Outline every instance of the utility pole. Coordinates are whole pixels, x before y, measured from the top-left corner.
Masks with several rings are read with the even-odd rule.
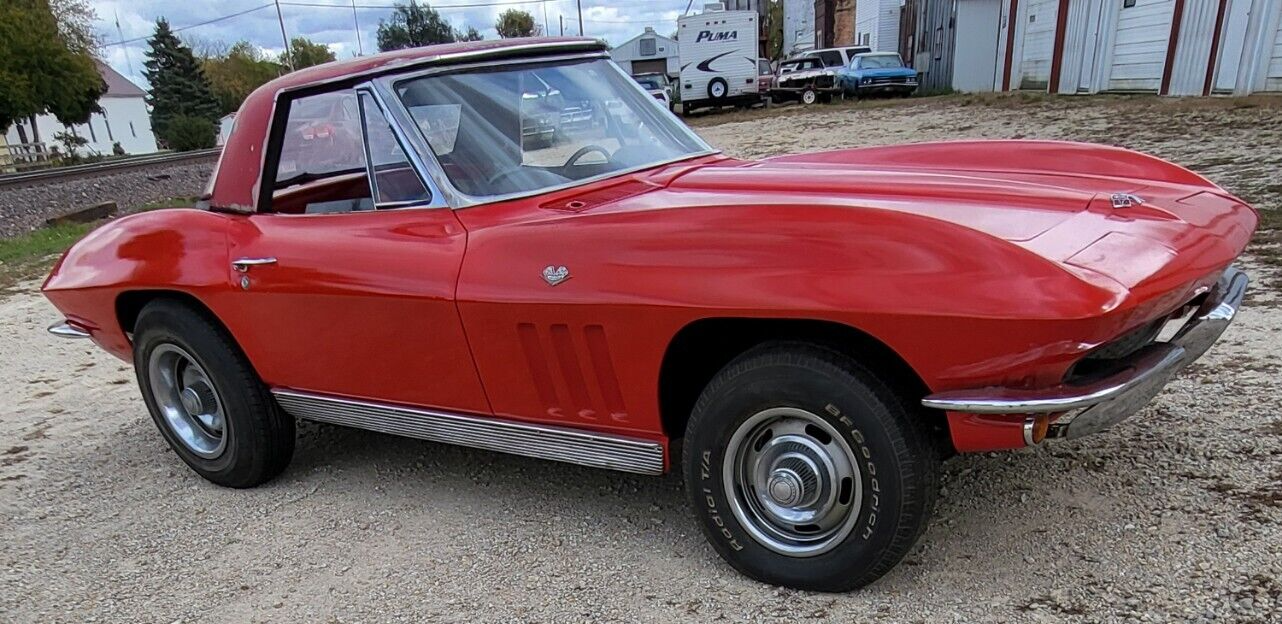
[[[294,71],[295,67],[288,39],[286,33],[283,21],[283,16],[279,2],[279,0],[274,0],[276,10],[278,14],[278,20],[284,46],[284,55],[291,72]]]
[[[560,35],[564,37],[564,17],[563,15],[559,15],[560,23]]]
[[[356,1],[352,0],[352,9],[355,32],[358,45],[358,55],[363,57],[363,47],[361,39],[359,23],[357,13]]]
[[[544,19],[544,23],[543,36],[550,36],[550,30],[548,21],[547,6],[547,2],[542,2],[543,15]]]
[[[579,37],[584,35],[583,25],[582,6],[582,0],[576,0],[578,11]]]
[[[121,48],[124,54],[129,71],[131,75],[134,73],[132,63],[127,45],[124,43],[125,39],[119,20],[118,11],[115,11],[115,23],[121,43]]]

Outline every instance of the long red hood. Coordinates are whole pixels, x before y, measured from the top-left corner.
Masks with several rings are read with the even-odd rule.
[[[949,223],[1016,245],[1120,297],[1130,295],[1143,298],[1188,287],[1228,265],[1245,247],[1258,220],[1253,210],[1200,175],[1159,159],[1127,150],[1087,144],[1034,141],[985,141],[932,143],[814,153],[699,168],[675,179],[668,190],[751,193],[758,196],[755,201],[782,201],[905,213]],[[1113,207],[1114,194],[1131,195],[1144,203],[1121,208]]]

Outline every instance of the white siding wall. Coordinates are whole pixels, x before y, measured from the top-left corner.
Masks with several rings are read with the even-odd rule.
[[[1219,0],[1186,0],[1172,72],[1172,77],[1168,94],[1178,96],[1202,95],[1206,76],[1207,63],[1211,53],[1211,48],[1219,6]]]
[[[1049,79],[1053,53],[1059,0],[1031,0],[1020,5],[1017,27],[1022,28],[1021,44],[1016,57],[1012,88],[1019,89],[1046,89]]]
[[[1161,83],[1174,8],[1175,0],[1137,0],[1136,6],[1121,9],[1118,20],[1108,89],[1115,90],[1157,91]]]
[[[1264,90],[1269,91],[1282,91],[1282,25],[1280,25],[1274,34],[1270,60],[1265,81]]]
[[[622,67],[624,71],[631,72],[633,60],[654,60],[662,58],[666,59],[668,76],[675,77],[679,72],[679,46],[678,42],[656,33],[648,32],[621,44],[610,51],[611,58]],[[642,56],[640,52],[640,41],[644,38],[654,38],[656,46],[656,55]]]
[[[856,45],[863,45],[866,37],[871,48],[875,51],[897,52],[899,48],[899,34],[900,0],[860,0],[856,5],[855,28]]]
[[[149,115],[143,97],[104,97],[98,102],[104,112],[92,114],[88,124],[76,124],[71,129],[78,135],[90,141],[80,151],[82,155],[98,154],[110,156],[113,152],[113,143],[119,142],[127,154],[145,154],[157,151],[156,139],[152,131]],[[68,129],[52,115],[40,115],[36,119],[40,140],[45,146],[63,148],[55,139],[55,135]],[[16,124],[9,129],[6,137],[9,144],[21,143]],[[33,134],[29,126],[25,128],[27,142],[33,141]]]

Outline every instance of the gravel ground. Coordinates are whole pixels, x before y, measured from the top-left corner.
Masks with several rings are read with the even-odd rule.
[[[128,367],[84,343],[55,340],[42,332],[55,312],[34,292],[0,299],[0,304],[0,465],[0,622],[249,622],[784,621],[871,622],[1282,622],[1282,390],[1276,380],[1282,356],[1282,301],[1274,291],[1259,287],[1221,343],[1136,418],[1096,437],[1015,452],[958,457],[946,464],[942,498],[929,531],[904,563],[877,584],[847,595],[810,594],[761,585],[733,573],[706,545],[685,505],[678,476],[646,478],[449,447],[329,426],[302,425],[296,458],[283,477],[257,490],[231,491],[204,483],[167,450],[144,411]],[[752,113],[696,122],[701,133],[733,154],[750,155],[912,139],[1017,136],[1111,140],[1191,163],[1220,182],[1268,207],[1280,207],[1276,173],[1282,158],[1282,117],[1276,104],[1137,100],[977,101],[956,98],[934,102]],[[1247,268],[1257,283],[1279,269],[1248,259]]]
[[[81,208],[108,201],[115,201],[122,212],[147,203],[178,197],[194,197],[202,194],[215,165],[214,159],[206,162],[160,165],[144,169],[14,188],[0,189],[0,237],[7,237],[42,226],[46,219],[72,209]]]

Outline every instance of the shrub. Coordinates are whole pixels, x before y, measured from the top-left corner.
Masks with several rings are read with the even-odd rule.
[[[161,137],[172,150],[184,151],[211,148],[215,146],[217,129],[213,121],[202,117],[180,115],[172,118],[166,123]]]

